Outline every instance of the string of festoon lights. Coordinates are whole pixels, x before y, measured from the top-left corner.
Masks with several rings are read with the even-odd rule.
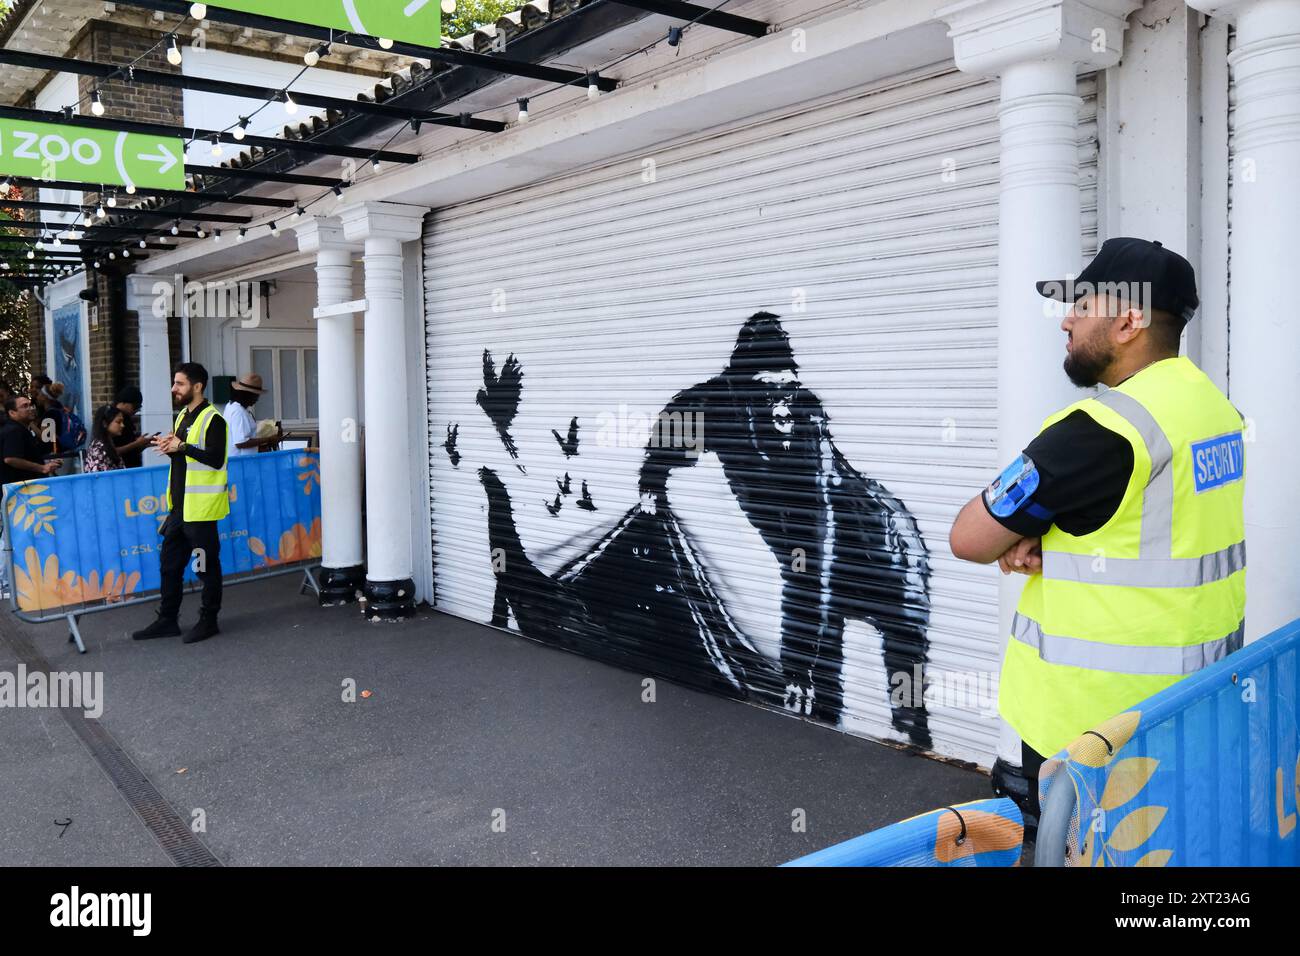
[[[463,118],[515,108],[518,125],[530,122],[530,101],[585,82],[589,100],[596,100],[603,94],[600,85],[601,74],[639,55],[645,54],[665,43],[679,52],[684,35],[702,19],[726,6],[731,0],[722,0],[684,24],[669,26],[664,35],[597,68],[586,70],[581,78],[553,84],[539,92],[462,114]],[[290,90],[304,74],[332,54],[334,44],[348,45],[351,33],[330,31],[328,39],[309,49],[303,56],[304,66],[286,83],[254,109],[220,130],[220,134],[228,133],[236,140],[243,140],[251,121],[275,103],[281,103],[287,117],[299,112]],[[341,202],[345,190],[359,182],[354,173],[310,198],[300,200],[290,215],[235,229],[234,241],[242,242],[265,230],[265,234],[278,237],[283,223],[296,224],[315,206],[332,196]],[[190,20],[201,23],[207,16],[207,3],[191,3],[187,16],[136,59],[120,67],[98,82],[119,78],[134,82],[134,66],[165,45],[167,62],[176,67],[184,62],[178,35]],[[366,157],[371,171],[365,182],[381,173],[381,155],[406,130],[418,135],[422,121],[414,117],[396,128],[384,143]],[[117,206],[117,189],[101,186],[100,199],[93,209],[83,208],[81,224],[85,229],[106,218],[109,210]],[[83,232],[74,228],[55,235],[52,240],[44,233],[25,254],[30,261],[48,240],[60,247],[62,238],[79,239]],[[196,237],[201,240],[209,238],[199,216],[177,216],[168,229],[173,236],[179,235],[183,218],[196,222]],[[77,104],[88,101],[91,114],[103,117],[105,109],[97,84]],[[219,136],[210,134],[214,159],[224,155]],[[455,0],[440,0],[442,13],[455,13]],[[223,230],[211,229],[211,240],[215,243],[223,242]],[[394,46],[391,39],[375,38],[383,50]],[[106,258],[116,261],[119,252],[110,248]],[[187,149],[202,137],[193,135],[185,143]],[[121,258],[130,259],[130,248],[122,247]],[[71,117],[74,107],[65,105],[63,113]],[[8,187],[9,179],[0,180],[0,192]],[[74,270],[70,264],[59,270],[66,275]],[[138,239],[138,248],[148,247],[145,238]],[[101,259],[92,260],[92,268],[100,269]],[[136,193],[134,185],[125,187],[126,194]],[[8,262],[0,262],[0,269],[8,270]],[[220,167],[214,167],[214,175],[220,176]]]

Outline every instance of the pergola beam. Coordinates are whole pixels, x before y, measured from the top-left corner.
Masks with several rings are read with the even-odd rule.
[[[284,208],[292,208],[297,204],[291,199],[252,196],[230,193],[218,193],[178,190],[155,189],[138,187],[134,195],[167,199],[179,202],[188,202],[198,205],[207,205],[216,203]],[[4,178],[17,185],[36,188],[58,189],[101,193],[118,188],[101,184],[64,180],[48,180],[10,175]]]
[[[193,127],[179,127],[162,124],[87,116],[74,114],[70,117],[62,112],[31,109],[0,105],[0,117],[58,125],[177,138],[184,140],[211,140],[214,136],[221,142],[247,147],[258,146],[268,150],[281,149],[318,155],[365,159],[377,158],[383,161],[407,164],[417,163],[419,158],[414,154],[384,150],[378,152],[361,147],[322,144],[311,141],[247,135],[242,140],[236,139],[232,133]]]
[[[192,217],[185,214],[142,209],[143,208],[116,206],[111,216],[116,220],[128,217],[146,217],[168,219],[183,218],[201,219],[205,221],[242,224],[250,222],[253,218],[247,215],[207,214]],[[78,205],[74,204],[20,200],[0,199],[0,207],[61,212],[83,213],[94,204]]]
[[[405,122],[415,119],[422,123],[462,126],[458,115],[418,110],[367,100],[355,100],[290,90],[293,99],[300,105],[337,111],[366,113]],[[260,100],[277,99],[281,89],[196,76],[133,68],[126,80],[161,86]],[[0,64],[59,72],[77,73],[107,80],[122,76],[123,67],[16,50],[0,49]],[[503,122],[471,118],[465,125],[473,129],[490,132],[498,132],[506,128]]]
[[[432,47],[396,41],[386,50],[378,44],[378,38],[356,33],[340,34],[337,30],[293,21],[210,6],[205,19],[213,22],[253,28],[280,34],[342,44],[461,66],[559,84],[586,83],[586,73],[530,63],[498,55],[480,54],[449,47]],[[118,0],[126,5],[167,13],[183,18],[189,15],[189,0]],[[601,77],[598,81],[600,88],[607,92],[617,88],[617,81]]]
[[[698,4],[673,0],[615,0],[623,5],[693,23],[696,23],[753,37],[764,37],[770,29],[769,24],[758,20],[712,9]]]

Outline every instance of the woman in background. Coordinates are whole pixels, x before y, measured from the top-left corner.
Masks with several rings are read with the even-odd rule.
[[[125,427],[125,413],[114,405],[105,405],[98,409],[94,419],[92,431],[93,438],[86,452],[83,468],[85,472],[98,472],[122,469],[125,465],[116,445]]]

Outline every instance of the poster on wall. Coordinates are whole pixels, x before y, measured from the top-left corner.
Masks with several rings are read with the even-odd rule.
[[[72,410],[85,422],[91,421],[83,385],[83,377],[86,345],[82,334],[81,305],[78,299],[53,310],[52,336],[53,360],[50,373],[52,379],[63,384],[64,390],[60,400],[64,407]]]

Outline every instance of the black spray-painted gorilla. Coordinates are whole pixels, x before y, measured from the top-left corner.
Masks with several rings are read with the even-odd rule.
[[[509,494],[494,471],[479,470],[489,503],[489,540],[506,558],[497,571],[495,624],[505,624],[507,606],[524,635],[739,697],[753,697],[824,722],[838,724],[843,707],[843,634],[847,619],[867,620],[881,634],[887,676],[903,675],[911,687],[927,659],[928,554],[912,514],[877,481],[860,475],[834,446],[826,414],[816,395],[801,385],[789,341],[776,316],[762,311],[745,322],[726,368],[719,375],[677,394],[657,419],[640,474],[641,500],[588,552],[549,578],[531,564],[516,532]],[[780,564],[781,616],[779,661],[760,653],[735,624],[669,499],[668,479],[673,469],[691,467],[702,452],[715,454],[743,513]],[[918,746],[931,746],[927,718],[918,683],[915,697],[891,702],[892,725]],[[692,438],[692,443],[673,439],[675,429]]]

